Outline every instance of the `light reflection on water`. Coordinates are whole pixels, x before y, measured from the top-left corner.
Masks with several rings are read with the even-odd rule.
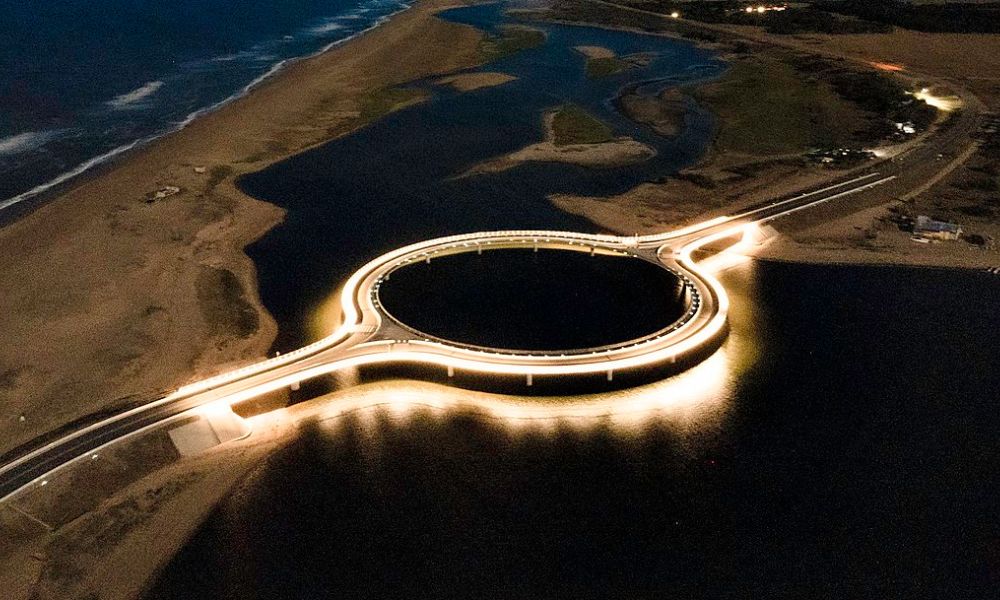
[[[469,413],[504,421],[512,428],[532,428],[543,429],[566,424],[584,428],[591,424],[612,425],[617,428],[628,429],[651,420],[669,420],[685,427],[698,425],[704,422],[718,423],[728,404],[732,372],[729,348],[722,348],[709,358],[691,369],[671,378],[640,387],[597,394],[549,397],[514,396],[475,391],[416,381],[396,380],[367,384],[351,389],[333,393],[295,408],[294,413],[307,415],[321,421],[338,418],[348,414],[366,416],[386,414],[402,419],[419,412]]]
[[[997,375],[994,333],[1000,325],[1000,288],[991,274],[922,269],[831,267],[755,262],[719,274],[732,299],[730,336],[717,355],[684,375],[632,390],[569,398],[513,398],[406,381],[360,386],[288,410],[300,429],[299,438],[219,508],[169,568],[151,598],[230,597],[520,597],[578,598],[583,588],[596,597],[786,597],[792,588],[806,597],[935,597],[989,597],[996,588],[995,499],[983,487],[996,474]],[[550,416],[576,400],[591,416]],[[922,323],[934,323],[937,341],[929,341]],[[496,406],[511,418],[490,417]]]
[[[739,283],[732,296],[730,333],[725,343],[706,360],[674,376],[641,386],[598,393],[543,397],[496,394],[419,381],[393,380],[361,384],[355,369],[337,373],[333,377],[338,390],[293,407],[292,414],[296,420],[328,421],[349,415],[364,423],[390,416],[401,424],[418,412],[423,415],[429,412],[446,418],[459,412],[502,421],[512,429],[551,430],[568,426],[581,429],[611,426],[621,434],[638,433],[652,422],[663,423],[681,431],[700,431],[719,428],[731,405],[736,383],[754,361],[756,353],[744,326],[752,321],[753,263],[737,252],[732,252],[714,273],[726,280]],[[341,323],[340,294],[338,290],[323,301],[309,318],[314,335],[326,335]]]
[[[753,263],[738,253],[731,253],[715,273],[729,282],[739,282],[731,296],[729,337],[719,350],[702,362],[674,376],[642,386],[591,394],[544,397],[494,394],[417,381],[394,380],[358,385],[356,373],[344,372],[334,376],[340,390],[295,407],[295,413],[320,420],[334,419],[348,414],[357,415],[363,420],[372,416],[390,414],[400,419],[428,409],[447,415],[456,411],[469,412],[504,421],[514,428],[551,429],[569,424],[582,428],[611,425],[622,431],[640,430],[651,421],[667,421],[682,429],[702,429],[720,425],[731,403],[735,384],[755,359],[756,351],[745,329],[754,317],[751,304],[754,290]],[[341,323],[339,290],[322,303],[311,319],[315,332],[323,336]]]

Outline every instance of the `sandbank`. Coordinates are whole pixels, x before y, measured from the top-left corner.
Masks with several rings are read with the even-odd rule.
[[[511,75],[505,73],[489,72],[473,72],[447,76],[436,80],[436,83],[443,85],[448,85],[461,92],[465,92],[498,86],[518,79]]]
[[[480,31],[434,18],[436,12],[459,4],[452,0],[423,0],[380,27],[328,52],[293,64],[245,96],[123,159],[100,175],[82,181],[32,213],[0,230],[0,278],[7,283],[0,299],[0,425],[0,453],[81,416],[118,405],[148,401],[187,382],[264,356],[276,333],[276,324],[259,302],[254,266],[242,250],[283,219],[283,210],[239,192],[234,179],[364,125],[358,106],[366,95],[410,81],[470,68],[481,63]],[[146,195],[171,185],[181,192],[148,203]]]
[[[611,168],[643,162],[655,156],[656,150],[629,137],[621,137],[606,142],[596,143],[556,145],[553,124],[556,111],[550,111],[543,116],[546,133],[545,141],[534,144],[504,156],[488,160],[473,167],[460,176],[462,177],[503,171],[527,162],[558,162],[593,168]]]

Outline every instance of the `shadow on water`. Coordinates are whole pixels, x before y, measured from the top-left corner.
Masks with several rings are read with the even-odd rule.
[[[564,427],[553,433],[517,433],[497,422],[455,413],[444,417],[418,413],[402,424],[382,415],[371,425],[349,417],[330,430],[309,427],[295,444],[273,460],[254,488],[226,503],[225,517],[212,521],[195,542],[240,549],[240,560],[232,560],[224,551],[212,556],[181,556],[150,598],[176,597],[178,591],[200,597],[282,598],[345,597],[463,597],[498,593],[506,597],[580,597],[625,590],[662,589],[665,565],[683,589],[687,573],[697,571],[706,553],[731,553],[732,536],[717,538],[710,547],[691,548],[688,539],[713,539],[712,532],[734,530],[727,517],[698,499],[723,492],[710,464],[687,449],[683,438],[668,426],[654,424],[634,438],[625,439],[601,428],[584,432]]]

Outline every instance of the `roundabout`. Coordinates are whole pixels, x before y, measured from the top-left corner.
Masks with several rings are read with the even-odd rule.
[[[794,212],[883,185],[897,178],[873,172],[802,194],[660,234],[641,236],[620,236],[558,231],[497,231],[448,236],[405,246],[366,263],[345,282],[340,294],[341,324],[325,338],[291,352],[186,385],[168,395],[110,416],[97,415],[56,438],[42,441],[0,467],[0,501],[35,483],[46,485],[46,476],[90,452],[198,410],[218,407],[228,412],[232,406],[285,388],[297,389],[302,382],[349,369],[415,367],[418,374],[451,380],[458,385],[480,382],[518,382],[520,394],[539,384],[580,384],[596,391],[630,383],[632,375],[663,377],[710,358],[726,337],[729,298],[709,267],[693,257],[710,247],[714,252],[754,237],[758,226]],[[459,255],[480,255],[506,250],[525,252],[560,251],[646,263],[675,278],[678,287],[668,294],[680,309],[676,320],[667,313],[668,324],[637,337],[589,347],[516,349],[489,346],[476,339],[449,340],[418,329],[390,315],[380,303],[379,288],[406,267]]]
[[[663,334],[682,323],[697,297],[690,282],[664,265],[629,254],[523,249],[455,254],[429,262],[412,263],[398,268],[379,280],[374,291],[376,305],[389,320],[417,336],[458,346],[530,353],[558,352],[572,354],[595,348],[608,348]]]

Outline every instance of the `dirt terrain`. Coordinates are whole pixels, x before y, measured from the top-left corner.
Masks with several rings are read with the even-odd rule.
[[[235,178],[342,134],[420,97],[392,91],[394,85],[479,65],[485,60],[480,31],[434,18],[434,13],[456,3],[451,0],[424,0],[380,27],[348,44],[292,66],[245,97],[134,154],[0,230],[0,278],[6,285],[0,300],[0,453],[80,416],[119,405],[147,400],[186,382],[264,356],[277,328],[258,300],[254,268],[242,249],[282,219],[282,210],[242,194],[233,184]]]

